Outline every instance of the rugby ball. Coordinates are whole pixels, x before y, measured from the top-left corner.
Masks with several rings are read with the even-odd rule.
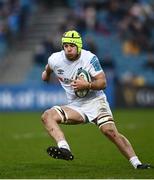
[[[85,81],[91,82],[91,78],[90,75],[86,70],[82,69],[78,69],[77,73],[76,74],[75,79],[79,78],[80,77],[84,78]],[[82,98],[86,96],[88,94],[89,90],[90,89],[83,89],[85,90],[81,90],[75,91],[75,95],[78,97]]]

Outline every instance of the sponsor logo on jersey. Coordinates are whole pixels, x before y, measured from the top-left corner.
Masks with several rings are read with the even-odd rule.
[[[59,77],[57,78],[62,82],[66,84],[70,84],[72,81],[72,79],[65,78]]]
[[[61,75],[64,74],[64,70],[62,69],[58,69],[57,72],[57,74]]]

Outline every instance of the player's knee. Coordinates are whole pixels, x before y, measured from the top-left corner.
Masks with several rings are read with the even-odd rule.
[[[49,116],[48,110],[47,110],[42,114],[41,119],[44,124],[46,124]]]
[[[41,118],[43,123],[46,124],[50,121],[51,122],[55,120],[55,113],[53,109],[48,109],[50,110],[46,110],[42,115]]]
[[[111,139],[115,139],[117,136],[117,134],[113,128],[105,128],[103,129],[102,130],[103,134],[109,138]]]
[[[41,118],[44,124],[46,124],[50,122],[50,125],[51,123],[56,121],[58,124],[60,120],[59,116],[56,111],[52,108],[47,110],[42,114]]]

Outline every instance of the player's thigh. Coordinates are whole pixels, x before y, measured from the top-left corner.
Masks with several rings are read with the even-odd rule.
[[[78,124],[86,122],[85,121],[81,114],[75,110],[70,108],[71,107],[62,106],[61,107],[64,111],[66,115],[67,121],[66,119],[66,124]]]

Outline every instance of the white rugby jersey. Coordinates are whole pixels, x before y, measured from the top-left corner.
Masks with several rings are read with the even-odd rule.
[[[87,100],[93,99],[99,96],[103,96],[105,97],[103,90],[90,90],[88,94],[83,98],[80,98],[75,95],[74,90],[70,84],[72,80],[78,69],[82,68],[83,69],[87,71],[91,76],[92,77],[96,76],[98,74],[103,71],[100,65],[98,58],[94,54],[89,51],[83,50],[82,48],[81,53],[81,55],[79,59],[75,61],[71,61],[67,59],[63,50],[59,52],[54,53],[49,57],[48,62],[48,63],[50,67],[54,72],[58,78],[62,86],[66,92],[68,102],[71,103],[81,103],[86,101]]]

